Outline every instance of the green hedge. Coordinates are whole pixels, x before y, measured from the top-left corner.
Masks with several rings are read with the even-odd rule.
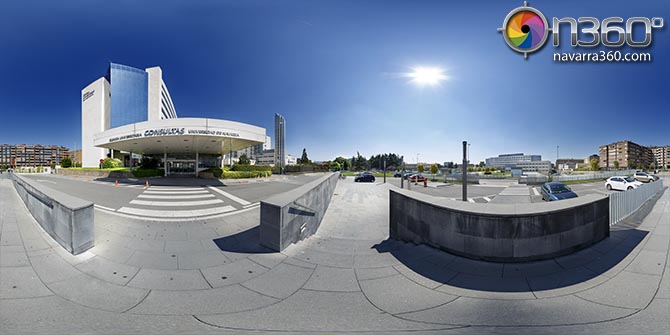
[[[106,158],[103,160],[102,167],[103,169],[107,169],[121,167],[122,165],[122,163],[120,159],[114,158]]]
[[[224,171],[221,178],[226,179],[232,179],[251,178],[264,177],[268,177],[271,175],[271,171]]]
[[[235,171],[271,171],[272,167],[271,166],[259,165],[248,165],[234,164],[232,170]]]
[[[205,172],[209,172],[213,174],[215,178],[221,178],[223,173],[223,170],[220,168],[209,168],[203,171]]]
[[[164,170],[162,169],[154,169],[136,168],[131,171],[134,177],[139,178],[151,177],[158,176],[163,176],[164,174]]]

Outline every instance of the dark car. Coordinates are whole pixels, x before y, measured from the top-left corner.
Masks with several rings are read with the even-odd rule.
[[[402,178],[406,180],[412,175],[414,174],[410,172],[407,172],[402,174]]]
[[[542,199],[546,201],[554,201],[561,200],[578,197],[578,195],[572,191],[569,187],[559,182],[547,182],[541,186]]]
[[[363,173],[356,176],[354,180],[356,182],[373,182],[375,181],[375,177],[372,174],[368,173]]]
[[[402,173],[401,172],[397,172],[392,176],[397,177],[402,177]]]
[[[423,176],[419,174],[414,174],[410,176],[409,175],[408,180],[411,182],[422,182],[426,181],[426,178]]]

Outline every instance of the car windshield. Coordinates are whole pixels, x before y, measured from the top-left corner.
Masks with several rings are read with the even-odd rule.
[[[556,184],[554,185],[550,185],[551,193],[555,194],[560,193],[570,192],[571,190],[566,186],[562,184]]]
[[[635,179],[631,177],[628,177],[624,178],[625,181],[630,182],[634,182],[635,180]]]

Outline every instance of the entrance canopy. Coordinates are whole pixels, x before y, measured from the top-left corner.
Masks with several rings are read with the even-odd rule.
[[[198,118],[175,118],[135,123],[107,130],[94,136],[94,145],[98,147],[147,155],[178,153],[192,154],[214,154],[223,155],[265,142],[266,133],[264,128],[238,122],[214,119]]]

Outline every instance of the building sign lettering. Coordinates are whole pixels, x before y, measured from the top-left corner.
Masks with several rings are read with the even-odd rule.
[[[88,99],[94,95],[95,90],[91,90],[93,91],[88,91],[83,94],[82,102],[84,102]]]
[[[226,131],[202,129],[171,128],[160,128],[156,129],[150,129],[146,130],[142,133],[136,133],[115,137],[109,139],[109,143],[119,141],[140,138],[144,138],[160,136],[196,135],[224,136],[227,137],[240,137],[240,134]]]

